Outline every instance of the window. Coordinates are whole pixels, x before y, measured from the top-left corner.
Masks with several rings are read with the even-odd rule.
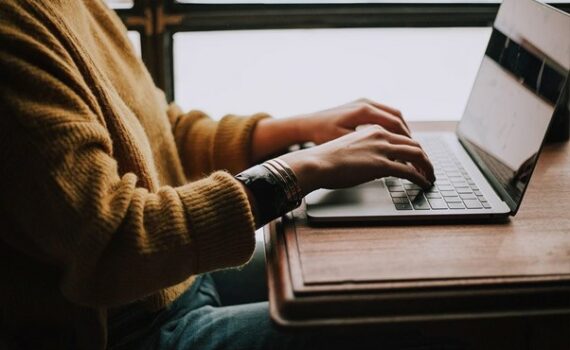
[[[489,27],[475,28],[392,28],[281,30],[176,33],[174,37],[175,100],[186,109],[199,108],[218,118],[229,112],[245,114],[261,111],[268,112],[277,118],[330,107],[361,97],[368,97],[401,108],[409,120],[452,120],[460,117],[490,34]]]
[[[117,11],[135,38],[138,32],[141,55],[158,85],[173,99],[186,108],[203,108],[217,118],[228,112],[247,113],[264,109],[280,117],[334,105],[363,95],[401,107],[410,119],[459,119],[489,34],[489,29],[499,5],[499,0],[196,0],[107,0]],[[547,1],[565,11],[570,11],[570,0]],[[374,44],[377,40],[386,51],[386,55]],[[303,60],[298,53],[302,51],[307,52]]]
[[[132,43],[137,54],[140,56],[142,55],[141,42],[141,36],[139,32],[137,31],[128,31],[128,36],[131,42]]]

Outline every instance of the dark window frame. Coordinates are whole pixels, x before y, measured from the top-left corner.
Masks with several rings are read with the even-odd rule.
[[[139,33],[141,42],[141,57],[154,79],[161,73],[156,64],[155,56],[154,29],[153,18],[155,17],[154,12],[153,0],[133,0],[133,7],[129,8],[114,9],[129,31],[135,31]]]

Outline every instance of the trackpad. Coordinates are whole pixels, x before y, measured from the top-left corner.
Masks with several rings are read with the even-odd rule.
[[[313,209],[335,208],[335,214],[343,216],[341,212],[336,211],[342,209],[349,210],[351,215],[356,210],[364,210],[367,212],[373,212],[378,213],[379,209],[387,206],[392,207],[391,199],[386,189],[383,181],[379,180],[375,180],[361,185],[345,189],[333,190],[329,190],[323,189],[313,192],[306,197],[306,204]]]

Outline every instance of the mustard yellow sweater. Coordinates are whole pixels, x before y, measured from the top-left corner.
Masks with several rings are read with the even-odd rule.
[[[194,274],[246,263],[254,248],[254,223],[245,193],[231,175],[249,166],[251,132],[262,115],[247,117],[227,116],[217,123],[198,111],[183,114],[174,104],[169,106],[133,50],[120,19],[100,0],[0,0],[0,330],[25,329],[34,337],[41,328],[49,335],[59,331],[74,332],[78,348],[103,349],[106,343],[106,318],[114,307],[140,300],[151,310],[162,308],[182,293],[192,283]]]

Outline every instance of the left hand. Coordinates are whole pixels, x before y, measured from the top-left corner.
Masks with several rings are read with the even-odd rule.
[[[372,124],[379,125],[390,132],[410,138],[411,136],[410,131],[400,111],[394,108],[366,99],[359,99],[359,100],[337,107],[297,117],[304,130],[305,138],[317,144],[321,144],[345,135],[353,131],[360,125]]]
[[[252,160],[257,163],[266,157],[297,143],[313,142],[317,144],[321,144],[353,132],[358,126],[369,124],[378,125],[390,132],[410,138],[410,131],[402,116],[401,112],[394,108],[366,99],[359,100],[337,107],[321,111],[288,118],[270,119],[260,120],[254,132],[252,150]]]

